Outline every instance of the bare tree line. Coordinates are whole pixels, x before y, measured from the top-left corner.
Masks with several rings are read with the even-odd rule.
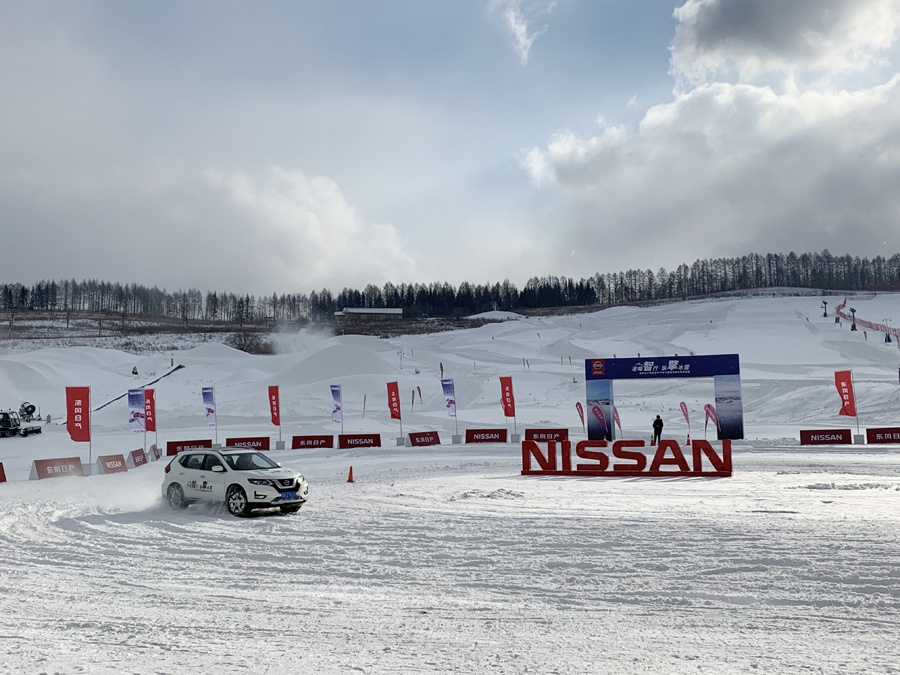
[[[463,282],[457,287],[445,282],[369,285],[362,289],[345,288],[336,294],[328,289],[306,293],[285,293],[259,296],[192,289],[169,292],[157,287],[92,280],[41,281],[30,286],[18,282],[0,285],[0,310],[16,312],[29,311],[65,311],[238,323],[330,321],[335,311],[345,308],[402,308],[407,318],[463,316],[492,310],[515,311],[569,307],[602,306],[700,297],[712,294],[778,287],[849,291],[900,290],[900,254],[869,259],[850,255],[834,256],[827,250],[818,253],[750,254],[741,257],[698,260],[671,270],[632,270],[614,273],[599,273],[577,280],[565,276],[531,277],[521,290],[508,281],[480,284]]]

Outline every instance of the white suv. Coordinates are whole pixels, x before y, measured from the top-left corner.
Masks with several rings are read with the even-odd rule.
[[[165,468],[162,494],[172,508],[181,509],[196,501],[224,503],[232,515],[245,516],[254,508],[279,508],[284,513],[296,513],[308,498],[308,485],[302,474],[295,470],[282,467],[261,452],[240,448],[207,449],[186,450],[175,456]]]

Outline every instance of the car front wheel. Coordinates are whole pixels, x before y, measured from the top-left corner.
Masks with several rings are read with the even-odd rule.
[[[226,504],[229,512],[235,516],[244,516],[248,514],[249,510],[246,494],[240,486],[234,485],[228,489],[226,497]]]
[[[181,486],[177,484],[171,484],[167,491],[167,497],[169,506],[174,509],[182,509],[187,508],[188,504]]]

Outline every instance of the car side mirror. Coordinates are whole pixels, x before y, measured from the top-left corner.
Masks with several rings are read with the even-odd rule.
[[[216,473],[220,473],[225,472],[225,468],[221,465],[216,465],[211,468],[212,472]]]

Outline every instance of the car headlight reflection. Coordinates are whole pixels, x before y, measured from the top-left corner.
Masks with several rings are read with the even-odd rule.
[[[272,481],[265,479],[256,479],[252,478],[247,481],[254,485],[263,485],[271,487],[273,486]]]

